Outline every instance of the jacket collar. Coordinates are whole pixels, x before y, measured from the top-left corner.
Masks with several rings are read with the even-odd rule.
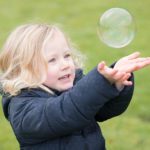
[[[27,89],[22,89],[20,94],[17,96],[22,97],[29,96],[31,97],[37,95],[40,97],[49,97],[51,94],[39,88],[31,89],[29,89],[25,88]],[[7,94],[6,95],[0,86],[0,94],[1,94],[3,98],[2,99],[2,105],[4,114],[7,119],[9,118],[9,110],[8,112],[10,102],[13,96],[11,96]],[[74,79],[74,84],[76,84],[83,76],[83,71],[81,69],[77,69],[76,72],[75,81]],[[57,94],[57,96],[61,94],[62,92],[55,90],[52,89],[52,91],[53,91],[56,96]]]

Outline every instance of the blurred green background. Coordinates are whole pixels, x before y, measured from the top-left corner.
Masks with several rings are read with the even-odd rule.
[[[71,37],[72,41],[76,44],[80,51],[84,53],[88,58],[86,62],[85,73],[87,72],[99,62],[99,61],[104,60],[109,64],[110,64],[118,59],[135,51],[140,51],[143,56],[150,56],[150,45],[149,41],[150,37],[150,32],[149,28],[150,24],[150,7],[150,1],[148,0],[140,1],[142,0],[91,0],[93,1],[85,0],[0,0],[0,48],[2,46],[9,33],[17,26],[25,23],[36,22],[56,23],[61,25],[67,34]],[[135,73],[135,92],[131,104],[126,112],[120,116],[105,122],[101,124],[104,135],[106,139],[107,149],[110,150],[149,150],[150,142],[150,95],[149,91],[150,87],[150,80],[149,76],[150,72],[150,67],[148,67]],[[132,43],[126,47],[119,49],[115,49],[108,47],[102,43],[99,39],[97,35],[97,28],[99,16],[108,9],[113,7],[119,7],[127,9],[133,16],[136,22],[137,29],[136,36]],[[1,105],[0,108],[0,150],[19,150],[18,144],[14,136],[9,124],[5,119],[3,115]]]

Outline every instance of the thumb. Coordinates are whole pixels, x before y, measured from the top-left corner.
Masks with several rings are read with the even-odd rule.
[[[106,65],[104,61],[101,61],[98,65],[98,69],[99,71],[104,70],[104,69]]]

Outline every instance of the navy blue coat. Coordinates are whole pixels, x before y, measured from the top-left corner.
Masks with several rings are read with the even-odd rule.
[[[46,92],[41,89],[24,89],[17,96],[11,97],[3,95],[3,100],[2,100],[5,117],[9,120],[13,130],[20,145],[20,150],[105,150],[105,141],[104,139],[97,121],[104,121],[113,117],[119,115],[125,111],[129,104],[133,93],[133,86],[126,87],[120,92],[106,80],[103,76],[99,74],[96,68],[90,72],[86,75],[84,77],[81,70],[77,71],[75,82],[73,87],[67,91],[61,93],[57,91],[52,95]],[[133,75],[130,79],[133,81]]]

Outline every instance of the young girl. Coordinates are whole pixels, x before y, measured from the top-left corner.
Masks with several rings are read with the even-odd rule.
[[[5,117],[7,118],[11,125],[15,135],[20,145],[20,150],[105,150],[105,142],[97,121],[104,121],[121,114],[125,111],[129,104],[133,93],[133,71],[140,69],[150,64],[150,58],[141,58],[139,53],[136,52],[128,56],[124,57],[110,67],[106,66],[105,62],[101,62],[91,71],[87,75],[83,75],[79,62],[78,55],[63,32],[57,27],[44,24],[28,24],[19,27],[12,32],[5,43],[0,56],[0,66],[1,74],[0,78],[3,109]]]

